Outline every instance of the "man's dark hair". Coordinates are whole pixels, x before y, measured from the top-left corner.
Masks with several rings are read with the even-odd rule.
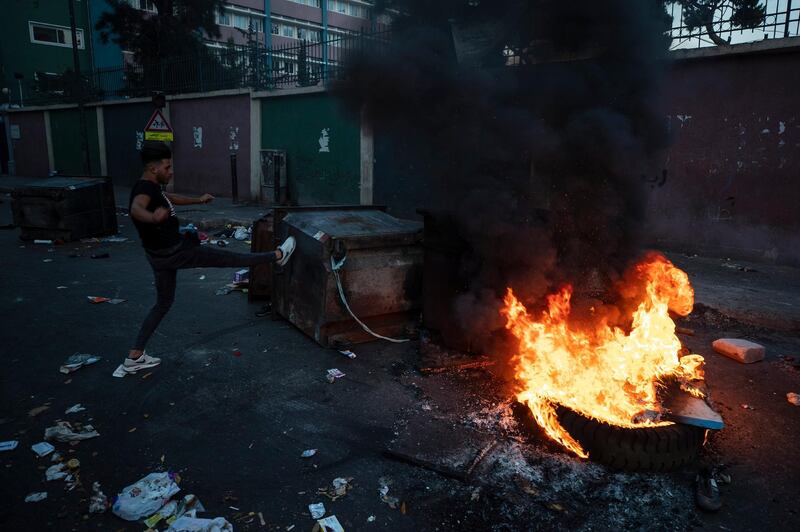
[[[163,159],[172,159],[172,151],[164,142],[146,141],[143,145],[141,151],[141,156],[142,164],[145,165],[152,162],[159,162]]]

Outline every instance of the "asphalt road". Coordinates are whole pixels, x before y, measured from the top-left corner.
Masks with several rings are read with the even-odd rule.
[[[731,476],[732,483],[721,486],[726,504],[718,514],[701,514],[691,505],[693,470],[667,476],[619,475],[570,457],[546,442],[523,452],[522,466],[546,471],[540,489],[549,500],[521,499],[514,486],[471,485],[387,457],[384,449],[410,419],[426,415],[452,427],[475,426],[475,412],[485,412],[508,398],[507,386],[495,374],[481,370],[426,378],[416,371],[417,350],[414,345],[365,344],[357,347],[355,361],[319,346],[285,321],[255,316],[261,305],[248,304],[243,294],[214,295],[232,277],[233,269],[179,271],[176,302],[147,349],[164,360],[162,367],[119,380],[110,375],[122,360],[155,296],[151,273],[127,217],[119,217],[126,243],[70,244],[53,248],[18,242],[16,230],[0,230],[0,316],[3,366],[0,376],[0,440],[19,440],[19,448],[0,454],[0,528],[6,530],[143,530],[141,523],[128,523],[111,514],[88,515],[88,499],[96,480],[109,497],[150,472],[164,470],[180,473],[182,494],[195,493],[207,510],[205,517],[225,516],[239,530],[311,530],[308,503],[323,502],[348,530],[491,530],[604,528],[750,530],[799,528],[800,467],[796,460],[800,409],[787,403],[785,392],[800,391],[800,371],[781,355],[800,356],[800,343],[794,335],[740,324],[710,311],[699,312],[684,324],[697,330],[695,336],[684,338],[690,348],[708,358],[708,381],[728,427],[711,438],[703,460]],[[63,482],[43,480],[50,458],[38,458],[30,449],[58,419],[92,424],[101,435],[74,446],[56,442],[57,451],[80,460],[81,487],[65,492]],[[768,359],[746,367],[711,353],[710,341],[721,336],[743,336],[766,344]],[[569,474],[591,474],[592,481],[613,495],[613,515],[607,496],[576,498],[558,484],[567,467]],[[102,355],[103,361],[66,376],[57,371],[64,359],[76,352]],[[353,490],[334,502],[316,492],[337,477],[352,477]],[[391,478],[391,492],[407,503],[402,513],[379,500],[379,478]],[[87,295],[127,299],[120,305],[88,304]],[[337,367],[347,375],[331,385],[325,380],[326,369]],[[26,494],[47,490],[47,500],[24,504]],[[649,489],[667,503],[654,507],[652,497],[635,498]],[[67,415],[65,410],[78,402],[87,410]],[[559,461],[558,469],[541,461],[544,455]],[[267,526],[245,514],[262,512]],[[313,458],[300,458],[303,450],[319,449]],[[109,252],[110,259],[90,259],[92,253]],[[456,439],[438,442],[445,448],[462,444]],[[587,489],[577,480],[569,490]],[[32,416],[31,411],[43,405],[48,408]]]

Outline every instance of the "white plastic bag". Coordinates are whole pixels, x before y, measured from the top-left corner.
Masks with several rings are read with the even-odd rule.
[[[133,484],[124,488],[119,494],[117,499],[112,508],[113,513],[123,519],[130,521],[136,521],[147,517],[158,511],[175,494],[181,490],[166,471],[161,473],[152,473]]]
[[[166,532],[233,532],[233,525],[223,518],[219,517],[213,519],[191,518],[193,517],[183,516],[174,521]]]

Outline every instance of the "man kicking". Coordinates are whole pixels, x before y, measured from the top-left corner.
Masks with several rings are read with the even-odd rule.
[[[163,192],[162,186],[170,182],[173,175],[171,150],[166,144],[159,142],[146,142],[141,151],[143,173],[132,189],[130,199],[130,215],[138,232],[148,260],[154,272],[157,300],[144,320],[133,347],[121,366],[115,372],[116,377],[159,365],[161,360],[144,353],[145,345],[173,303],[178,269],[206,267],[240,267],[275,262],[280,266],[286,265],[295,248],[295,239],[290,236],[274,252],[260,253],[237,253],[210,246],[202,246],[195,233],[180,234],[178,219],[173,205],[206,204],[214,199],[209,193],[196,198]]]

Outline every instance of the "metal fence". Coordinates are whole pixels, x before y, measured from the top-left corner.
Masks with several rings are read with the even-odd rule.
[[[788,37],[797,37],[800,33],[800,0],[765,0],[761,2],[766,7],[766,15],[762,23],[754,29],[743,29],[735,27],[731,22],[732,8],[728,2],[721,2],[720,7],[714,14],[713,19],[708,21],[716,34],[724,41],[733,44]],[[694,48],[709,46],[716,46],[705,27],[689,29],[685,22],[683,8],[677,3],[671,3],[667,8],[673,22],[670,34],[672,40],[671,49]]]
[[[23,80],[9,96],[9,103],[13,105],[21,104],[25,106],[135,98],[149,96],[155,91],[171,94],[246,88],[261,90],[325,85],[340,78],[346,58],[351,54],[367,49],[373,50],[388,45],[390,37],[389,31],[374,33],[359,33],[332,38],[325,41],[294,43],[268,48],[261,46],[209,44],[202,52],[193,56],[170,59],[154,64],[127,64],[120,68],[98,69],[76,76],[70,70],[60,75],[39,75],[33,80]]]

